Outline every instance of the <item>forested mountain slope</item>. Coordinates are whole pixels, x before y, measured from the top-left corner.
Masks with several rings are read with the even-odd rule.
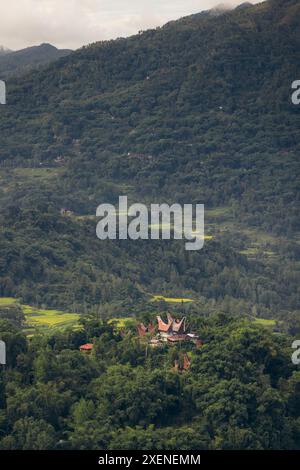
[[[60,50],[49,44],[40,44],[42,45],[29,47],[18,51],[12,51],[0,48],[0,79],[7,79],[12,76],[20,75],[40,66],[45,65],[51,62],[67,55],[71,53],[71,50]]]
[[[95,201],[87,202],[86,194],[97,190],[97,183],[94,179],[95,172],[118,181],[130,181],[138,192],[153,194],[175,195],[180,199],[198,199],[209,205],[239,202],[240,216],[278,231],[298,228],[296,183],[298,175],[299,125],[299,111],[291,103],[291,82],[297,78],[299,70],[300,15],[299,2],[272,0],[254,7],[226,13],[216,18],[190,17],[127,39],[94,44],[56,62],[44,71],[34,73],[19,81],[8,84],[8,107],[1,111],[1,162],[5,166],[53,165],[59,155],[66,157],[68,165],[67,178],[80,178],[84,185],[83,202],[85,211],[94,211]],[[83,171],[88,181],[82,178]]]
[[[296,313],[299,302],[299,186],[300,109],[291,103],[291,83],[300,77],[300,5],[298,1],[271,0],[256,6],[237,9],[215,17],[194,15],[130,38],[93,44],[55,62],[44,70],[36,71],[8,83],[8,105],[1,108],[0,118],[1,210],[2,214],[1,295],[18,295],[25,299],[54,306],[91,305],[123,299],[132,299],[161,288],[165,293],[177,293],[201,296],[208,301],[233,302],[238,313],[257,311],[262,314],[284,317]],[[162,244],[161,252],[152,244],[149,252],[139,244],[102,244],[94,237],[95,222],[75,217],[70,221],[62,220],[59,208],[68,207],[78,216],[94,215],[98,203],[116,202],[119,194],[128,194],[131,201],[204,203],[213,212],[217,206],[224,206],[233,224],[241,224],[248,230],[260,230],[272,236],[271,247],[265,242],[266,261],[259,250],[250,260],[246,253],[248,235],[236,228],[234,235],[219,234],[220,219],[211,217],[211,231],[215,238],[199,253],[179,259],[177,245]]]
[[[11,50],[3,46],[0,46],[0,57],[5,55],[13,51],[11,51]]]

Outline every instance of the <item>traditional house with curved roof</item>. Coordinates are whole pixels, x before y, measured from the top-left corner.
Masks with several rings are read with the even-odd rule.
[[[168,341],[175,342],[182,341],[186,340],[186,318],[184,317],[180,320],[174,319],[170,313],[167,313],[167,323],[160,317],[162,316],[157,316],[158,326],[158,331],[163,341]]]

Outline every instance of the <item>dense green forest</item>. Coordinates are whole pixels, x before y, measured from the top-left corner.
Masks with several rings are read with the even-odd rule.
[[[298,324],[299,290],[299,246],[287,243],[283,248],[277,238],[271,245],[274,252],[266,254],[261,248],[253,258],[243,254],[244,240],[237,233],[232,241],[230,235],[222,234],[206,242],[204,249],[198,252],[186,252],[182,241],[120,241],[108,240],[102,243],[95,237],[95,220],[79,220],[63,217],[52,210],[42,212],[37,209],[10,208],[3,214],[0,234],[1,274],[1,284],[0,297],[10,296],[20,298],[26,304],[56,307],[83,313],[103,311],[107,316],[132,316],[151,300],[151,294],[167,294],[172,297],[191,297],[204,315],[219,312],[250,317],[275,318],[283,320],[288,326]]]
[[[19,299],[20,303],[7,307],[0,304],[0,336],[8,345],[8,366],[0,371],[0,449],[300,449],[300,374],[291,361],[291,343],[300,333],[300,258],[299,195],[300,107],[291,104],[292,82],[300,78],[300,3],[296,0],[272,0],[222,13],[193,15],[126,39],[93,43],[43,68],[7,80],[7,105],[0,108],[0,297]],[[96,236],[96,207],[103,202],[117,204],[119,195],[127,195],[131,203],[205,203],[205,246],[200,252],[186,252],[182,241],[99,241]],[[187,304],[173,303],[172,309],[176,315],[186,315],[191,328],[199,333],[204,345],[200,349],[184,346],[191,359],[191,368],[183,373],[173,371],[174,362],[184,351],[178,346],[149,350],[137,339],[134,325],[123,332],[108,320],[115,318],[132,318],[133,323],[153,320],[158,312],[165,316],[171,305],[165,300],[155,301],[155,296],[192,299]],[[28,335],[22,304],[79,313],[81,328]],[[89,341],[95,344],[91,357],[79,352],[79,345]]]
[[[79,331],[67,331],[46,336],[35,336],[28,341],[18,329],[17,323],[5,320],[0,321],[0,334],[7,341],[10,367],[0,374],[0,449],[125,449],[144,450],[259,449],[300,449],[300,414],[299,399],[300,373],[291,361],[291,342],[286,336],[273,334],[266,329],[223,315],[206,319],[196,315],[190,317],[189,322],[200,334],[203,341],[202,348],[183,347],[191,356],[191,370],[182,373],[174,371],[174,361],[184,353],[180,347],[170,346],[146,351],[145,344],[138,341],[133,329],[121,335],[109,324],[90,316],[82,320],[83,328]],[[78,346],[88,340],[94,340],[95,348],[91,356],[79,353]],[[142,318],[151,318],[151,314],[145,313]]]
[[[1,109],[0,129],[1,133],[0,161],[3,169],[52,167],[59,166],[60,174],[54,181],[43,179],[43,186],[3,194],[7,205],[12,198],[15,203],[28,205],[43,199],[56,206],[67,205],[80,214],[95,214],[95,207],[103,198],[113,200],[122,188],[143,199],[163,198],[181,201],[202,202],[209,206],[223,205],[238,206],[238,217],[246,222],[276,233],[291,235],[299,229],[297,179],[299,175],[298,157],[299,147],[299,109],[291,104],[291,84],[299,75],[299,2],[272,0],[255,7],[226,13],[216,18],[190,17],[127,39],[93,44],[52,64],[44,71],[36,72],[8,83],[8,106]]]

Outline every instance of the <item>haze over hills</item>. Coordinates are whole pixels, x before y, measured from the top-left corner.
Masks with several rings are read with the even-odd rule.
[[[146,291],[201,297],[207,309],[211,301],[231,302],[236,313],[250,313],[254,307],[262,315],[285,317],[296,312],[298,304],[299,271],[295,261],[299,255],[299,166],[300,124],[299,109],[291,104],[291,83],[298,78],[300,39],[300,6],[297,0],[285,1],[274,0],[256,6],[230,11],[216,17],[191,16],[130,38],[96,43],[62,58],[40,71],[36,71],[8,83],[8,104],[0,113],[1,209],[5,228],[2,234],[2,295],[21,296],[24,301],[64,307],[120,302],[143,298]],[[101,202],[116,203],[120,194],[128,194],[130,201],[204,203],[211,212],[208,229],[213,238],[199,254],[187,254],[176,244],[152,243],[113,243],[101,244],[95,237],[95,221],[89,219]],[[61,207],[71,209],[77,215],[67,221],[59,215]]]
[[[4,47],[5,46],[0,46],[0,56],[3,56],[8,54],[12,52],[11,50]]]
[[[60,50],[49,44],[42,44],[38,46],[29,47],[18,51],[11,51],[2,47],[0,50],[0,77],[3,79],[16,75],[20,75],[40,66],[48,64],[52,61],[56,60],[69,54],[73,51],[69,50]]]
[[[223,15],[223,14],[232,10],[233,10],[233,8],[227,4],[222,3],[208,10],[204,10],[198,13],[191,15],[190,14],[187,18],[191,19],[192,18],[211,18]],[[180,20],[175,20],[175,22],[181,20],[179,19]]]

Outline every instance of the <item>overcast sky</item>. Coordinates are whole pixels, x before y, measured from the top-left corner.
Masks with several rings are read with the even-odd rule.
[[[135,34],[140,30],[161,25],[172,19],[176,19],[183,16],[205,10],[220,4],[220,0],[0,0],[0,44],[15,50],[32,45],[47,42],[61,48],[76,48],[89,43],[104,39],[108,39]],[[225,2],[236,6],[245,0],[230,0]],[[262,0],[251,0],[252,3],[258,3]]]

